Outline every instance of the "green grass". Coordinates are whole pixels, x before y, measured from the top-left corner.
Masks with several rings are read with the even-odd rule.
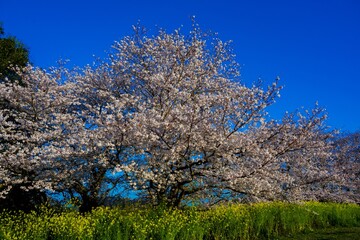
[[[37,240],[54,239],[84,239],[109,240],[113,239],[126,240],[130,239],[183,240],[201,239],[205,240],[230,239],[242,239],[246,240],[259,239],[304,239],[309,235],[309,239],[326,234],[349,236],[358,235],[360,224],[360,206],[353,204],[307,202],[302,204],[294,204],[278,202],[271,203],[245,204],[221,205],[205,211],[194,208],[189,208],[184,210],[163,208],[133,209],[110,208],[100,207],[90,213],[82,215],[75,211],[57,212],[48,208],[42,208],[37,212],[26,214],[20,212],[14,213],[4,212],[0,214],[0,239],[32,239]],[[331,229],[343,229],[347,229],[356,232],[348,232],[330,233]],[[350,240],[357,240],[354,236]]]

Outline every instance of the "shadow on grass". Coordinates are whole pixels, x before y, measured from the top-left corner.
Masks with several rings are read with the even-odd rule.
[[[360,227],[352,227],[350,228],[334,228],[318,230],[314,230],[313,232],[310,232],[299,234],[292,236],[281,237],[277,240],[290,240],[294,239],[301,240],[360,240]]]

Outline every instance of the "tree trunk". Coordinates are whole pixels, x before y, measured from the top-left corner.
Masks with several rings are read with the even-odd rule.
[[[79,208],[79,212],[84,213],[89,212],[95,208],[99,206],[99,203],[96,197],[90,196],[86,194],[82,195],[81,194],[82,202]]]

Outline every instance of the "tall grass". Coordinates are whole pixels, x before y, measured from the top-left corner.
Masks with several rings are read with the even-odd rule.
[[[136,209],[129,210],[117,208],[100,207],[90,213],[82,215],[74,211],[70,211],[58,213],[48,208],[42,208],[37,212],[26,214],[19,212],[14,213],[4,212],[0,214],[0,239],[45,239],[97,239],[102,240],[121,239],[164,239],[169,240],[204,239],[208,240],[227,239],[273,239],[279,236],[293,235],[300,232],[333,227],[351,227],[360,226],[360,206],[353,204],[307,202],[302,204],[294,204],[278,202],[269,203],[224,205],[215,207],[209,210],[203,211],[193,208],[184,210],[161,208]]]

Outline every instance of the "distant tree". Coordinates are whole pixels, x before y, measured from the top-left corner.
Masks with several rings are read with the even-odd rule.
[[[28,64],[29,60],[29,53],[25,45],[18,40],[14,37],[4,37],[4,30],[2,25],[0,25],[0,81],[5,81],[5,79],[9,79],[6,81],[11,81],[11,82],[16,80],[21,82],[21,78],[19,76],[13,68],[17,66],[20,67],[24,67]]]
[[[360,133],[358,130],[357,132],[349,133],[336,136],[333,142],[333,146],[334,156],[336,164],[336,169],[341,172],[342,180],[336,187],[341,189],[340,194],[336,197],[340,198],[350,199],[355,202],[360,203],[360,189],[359,191],[360,183]]]
[[[19,82],[17,83],[22,84],[21,78],[17,72],[28,64],[29,60],[29,53],[24,44],[19,41],[14,37],[5,37],[4,27],[3,29],[2,23],[0,23],[0,82]],[[0,108],[8,108],[8,102],[4,98],[0,97]]]

